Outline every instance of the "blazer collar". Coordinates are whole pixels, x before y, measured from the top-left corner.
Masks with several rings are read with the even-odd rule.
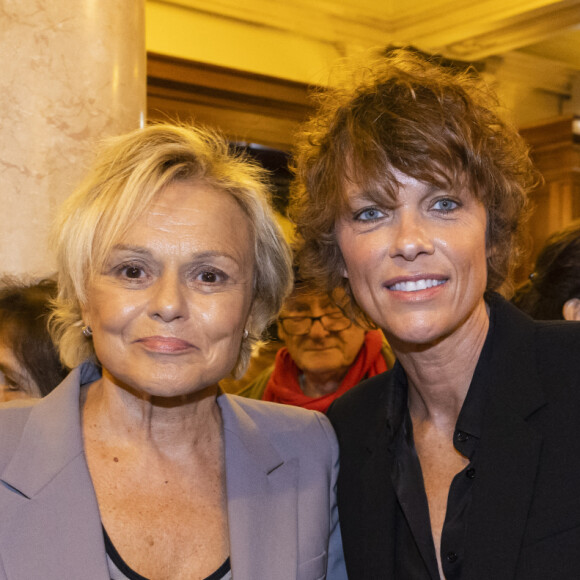
[[[526,418],[547,402],[538,370],[537,362],[535,325],[534,321],[500,296],[493,292],[485,296],[490,308],[492,339],[490,363],[484,371],[486,375],[492,397],[506,405],[518,416]]]
[[[527,421],[528,417],[542,408],[547,402],[538,372],[536,351],[534,322],[496,294],[488,297],[492,318],[492,348],[491,357],[478,376],[478,380],[484,380],[489,386],[489,396],[483,419],[483,431],[477,462],[477,468],[466,540],[466,576],[477,580],[484,569],[486,578],[492,577],[498,580],[507,580],[515,576],[518,556],[525,528],[541,452],[542,438]]]
[[[109,578],[99,511],[83,450],[79,405],[80,385],[98,378],[98,370],[92,365],[84,365],[71,373],[60,386],[33,407],[24,426],[18,447],[1,476],[0,491],[0,510],[2,514],[0,529],[0,549],[2,565],[8,578],[35,578],[41,576],[46,580],[58,580],[75,574],[89,580],[103,580]],[[35,557],[28,557],[32,547]]]
[[[298,459],[292,456],[284,461],[269,441],[268,436],[245,409],[244,400],[240,401],[237,397],[222,394],[218,399],[224,426],[227,495],[231,562],[237,576],[241,578],[269,578],[276,569],[281,579],[297,578],[298,546]],[[248,404],[266,405],[248,400]]]
[[[32,498],[71,461],[78,456],[84,454],[79,403],[81,386],[100,378],[100,371],[91,363],[85,363],[72,371],[62,383],[46,397],[33,406],[25,426],[17,449],[1,476],[0,479],[26,497]]]
[[[242,446],[247,455],[264,474],[268,475],[283,465],[283,460],[268,439],[241,405],[236,398],[222,393],[217,400],[222,416],[226,445],[235,438],[238,444]]]

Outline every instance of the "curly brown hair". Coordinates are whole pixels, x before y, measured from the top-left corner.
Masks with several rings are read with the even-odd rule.
[[[302,242],[300,260],[303,274],[317,279],[327,289],[343,286],[349,292],[348,280],[343,277],[344,264],[335,234],[335,225],[347,210],[346,186],[350,180],[382,200],[396,198],[398,186],[394,170],[449,191],[467,188],[486,207],[488,219],[487,229],[488,263],[487,290],[496,290],[508,280],[522,248],[522,229],[528,210],[528,193],[541,180],[529,158],[527,146],[516,130],[499,114],[497,98],[473,68],[458,69],[412,49],[390,48],[350,71],[346,81],[318,94],[319,106],[317,113],[304,127],[299,137],[293,167],[296,177],[292,191],[291,214]]]

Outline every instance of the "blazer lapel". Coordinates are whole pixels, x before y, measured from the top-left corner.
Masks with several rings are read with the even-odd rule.
[[[297,514],[298,460],[283,461],[264,435],[235,399],[222,394],[218,399],[223,418],[225,438],[226,480],[230,537],[230,556],[236,580],[252,580],[258,578],[295,579],[297,575],[298,549],[297,545],[298,529]]]
[[[515,577],[518,557],[527,521],[527,514],[532,500],[543,438],[527,424],[526,418],[546,404],[536,365],[533,323],[504,302],[495,314],[495,337],[491,362],[484,379],[490,387],[490,398],[485,410],[480,453],[466,539],[466,578],[507,580]]]
[[[0,478],[0,551],[4,570],[10,579],[23,579],[37,578],[40,574],[44,580],[60,580],[73,574],[88,580],[109,579],[106,561],[99,511],[84,455],[79,408],[79,387],[82,371],[78,368],[52,393],[33,407],[23,430],[19,445]]]
[[[387,410],[387,393],[392,393],[394,380],[391,372],[388,382],[381,376],[370,379],[378,392],[376,397],[370,397],[364,411],[358,415],[354,425],[347,420],[340,428],[349,431],[349,443],[340,450],[348,460],[340,470],[338,484],[338,500],[340,519],[343,525],[343,542],[347,559],[348,574],[368,578],[393,577],[395,557],[393,539],[395,531],[394,522],[396,507],[396,498],[390,477],[390,464],[392,460],[391,435]]]

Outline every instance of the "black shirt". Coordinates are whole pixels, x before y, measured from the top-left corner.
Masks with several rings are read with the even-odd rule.
[[[431,529],[428,504],[421,468],[414,444],[412,423],[407,404],[407,379],[403,369],[398,362],[394,368],[395,375],[394,388],[389,394],[387,421],[391,434],[388,452],[393,455],[390,474],[400,508],[397,514],[396,533],[397,577],[413,579],[426,578],[439,579],[435,550]],[[469,460],[469,464],[453,478],[449,491],[447,509],[441,539],[441,558],[443,571],[447,580],[460,580],[464,556],[464,542],[473,486],[477,476],[477,453],[487,392],[486,380],[477,372],[479,368],[488,366],[491,355],[491,343],[489,339],[492,323],[490,319],[490,328],[471,384],[456,423],[453,442],[455,449]]]

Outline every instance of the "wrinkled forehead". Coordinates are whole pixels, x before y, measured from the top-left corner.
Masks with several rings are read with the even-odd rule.
[[[308,313],[313,310],[322,308],[323,309],[332,307],[332,302],[330,296],[308,291],[294,291],[286,301],[283,308],[283,312],[293,312]]]
[[[347,298],[343,289],[337,288],[330,294],[316,291],[309,289],[295,289],[294,291],[286,301],[283,308],[283,312],[301,312],[306,313],[314,310],[333,311],[343,307]]]

